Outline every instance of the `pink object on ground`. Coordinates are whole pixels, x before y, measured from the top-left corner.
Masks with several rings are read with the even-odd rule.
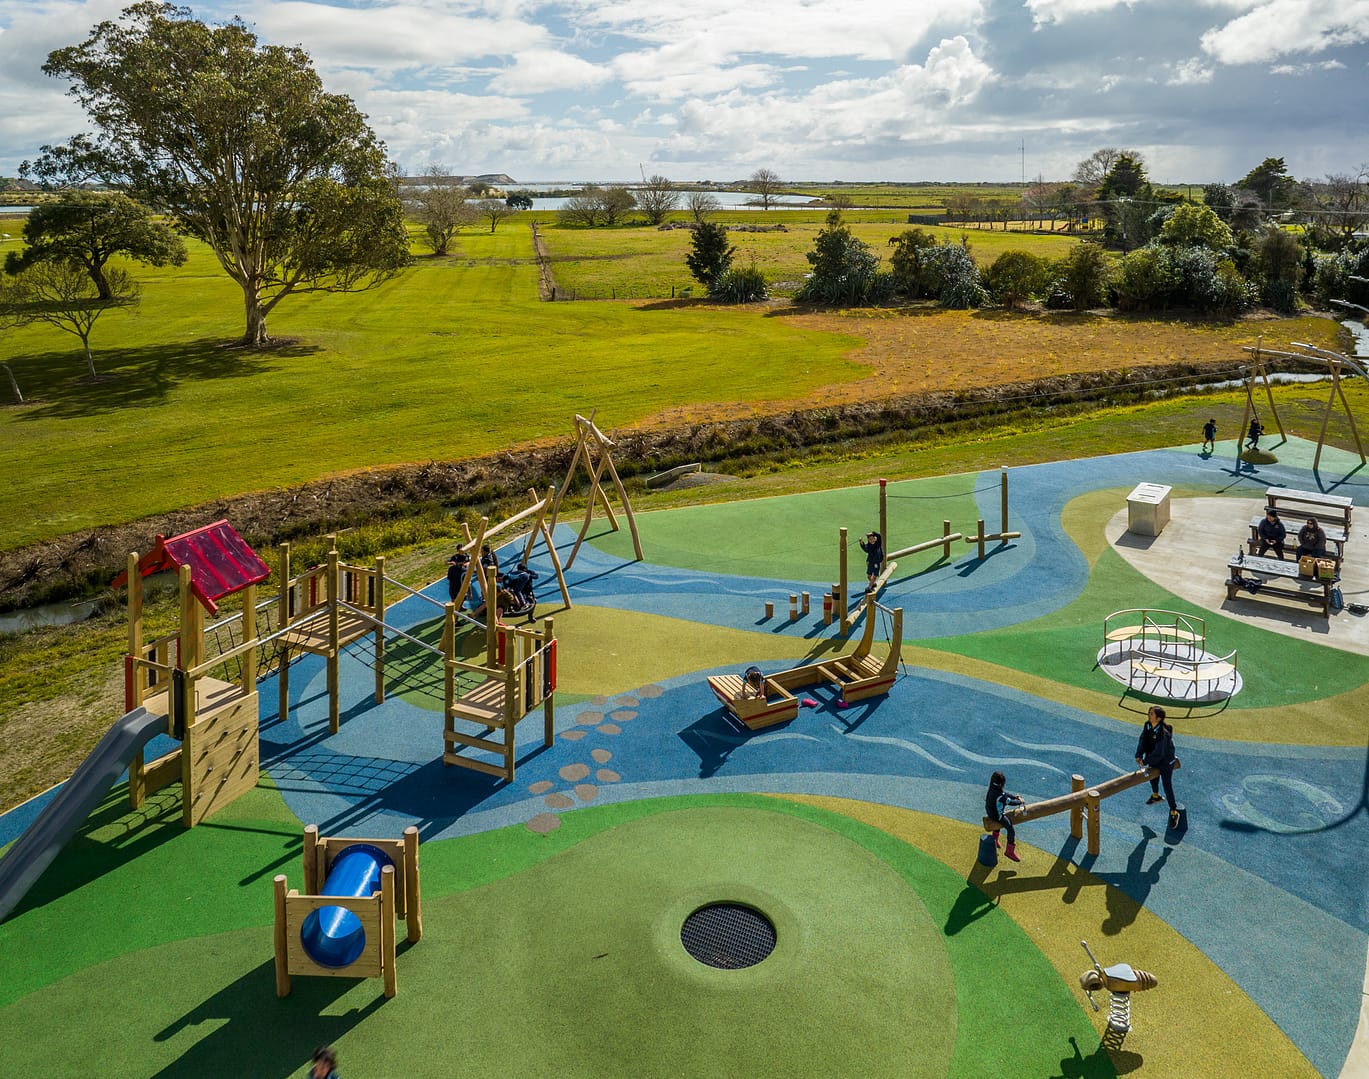
[[[817,707],[818,701],[810,697],[805,697],[800,702],[802,706],[808,708]]]

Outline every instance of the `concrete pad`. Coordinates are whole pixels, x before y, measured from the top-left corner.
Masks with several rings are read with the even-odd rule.
[[[1235,600],[1226,599],[1227,563],[1239,548],[1244,551],[1250,517],[1263,511],[1265,499],[1207,498],[1172,498],[1170,520],[1158,537],[1128,533],[1128,514],[1125,506],[1106,524],[1106,540],[1127,561],[1151,580],[1196,605],[1287,636],[1296,637],[1363,655],[1369,655],[1369,615],[1354,615],[1347,608],[1352,603],[1369,604],[1369,530],[1363,510],[1347,536],[1339,586],[1347,607],[1325,619],[1312,605],[1269,595],[1249,596],[1243,593]]]

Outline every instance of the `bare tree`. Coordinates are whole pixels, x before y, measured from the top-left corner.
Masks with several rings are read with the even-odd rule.
[[[636,206],[636,199],[631,190],[623,185],[612,185],[602,190],[600,197],[600,209],[606,225],[614,225],[626,214]]]
[[[720,202],[712,193],[705,191],[694,191],[689,193],[686,202],[687,209],[695,223],[701,224],[707,220],[708,216],[720,209]]]
[[[766,167],[755,171],[748,180],[748,188],[758,196],[758,202],[763,210],[768,210],[776,200],[776,196],[782,191],[783,183],[778,174]]]
[[[1347,243],[1369,224],[1369,165],[1363,165],[1357,175],[1341,174],[1328,174],[1323,182],[1309,184],[1310,199],[1316,212],[1314,221],[1317,226],[1336,238],[1341,245]]]
[[[666,177],[656,174],[645,180],[636,192],[636,204],[646,215],[648,222],[653,225],[660,225],[667,215],[678,207],[680,199],[680,192],[674,188]]]
[[[586,185],[579,194],[568,198],[558,212],[558,216],[562,222],[590,227],[598,225],[602,217],[602,189],[596,185]]]
[[[418,184],[407,186],[405,200],[410,213],[423,225],[434,254],[439,257],[448,255],[453,241],[461,228],[474,222],[476,215],[467,201],[469,192],[443,163],[431,163],[422,172]]]
[[[502,220],[515,215],[519,211],[504,200],[493,198],[486,198],[477,203],[474,208],[475,214],[489,222],[491,234],[495,231],[498,223]]]
[[[138,302],[139,290],[131,275],[123,269],[105,267],[105,278],[110,294],[110,299],[101,299],[89,275],[78,261],[47,261],[34,264],[15,277],[13,287],[18,310],[29,320],[47,323],[76,336],[81,340],[89,376],[93,380],[98,377],[93,362],[90,338],[95,323],[104,312],[114,306],[125,306]]]
[[[1138,151],[1106,146],[1095,151],[1077,164],[1072,178],[1075,183],[1095,188],[1099,186],[1123,157],[1129,157],[1144,169],[1144,158]]]

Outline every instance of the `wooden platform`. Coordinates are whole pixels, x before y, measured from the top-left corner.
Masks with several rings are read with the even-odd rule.
[[[748,729],[754,730],[793,720],[798,713],[798,700],[793,694],[770,678],[765,679],[764,697],[749,693],[741,676],[735,675],[710,676],[707,680],[711,690],[727,710]]]
[[[291,649],[296,649],[313,654],[327,656],[332,650],[328,612],[325,607],[289,627],[280,637],[282,646]],[[375,632],[376,626],[373,620],[345,611],[340,611],[338,618],[338,647],[342,648],[368,634]]]

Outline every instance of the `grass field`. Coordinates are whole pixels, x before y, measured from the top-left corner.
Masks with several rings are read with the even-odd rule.
[[[540,225],[558,288],[592,298],[666,297],[688,288],[702,292],[685,265],[691,234],[687,229],[662,230],[643,225],[591,229],[560,225],[548,219]],[[762,271],[773,296],[790,296],[796,291],[810,267],[806,258],[825,222],[826,210],[787,210],[768,213],[720,212],[712,218],[723,225],[783,225],[785,231],[729,233],[729,240],[735,248],[734,266],[756,266]],[[920,228],[944,242],[968,241],[972,255],[983,270],[1006,250],[1025,250],[1045,258],[1062,258],[1078,240],[1063,233],[1055,234],[993,230],[959,226],[915,226],[906,224],[906,217],[868,210],[843,211],[843,219],[856,237],[870,246],[888,269],[889,241],[909,228]]]

